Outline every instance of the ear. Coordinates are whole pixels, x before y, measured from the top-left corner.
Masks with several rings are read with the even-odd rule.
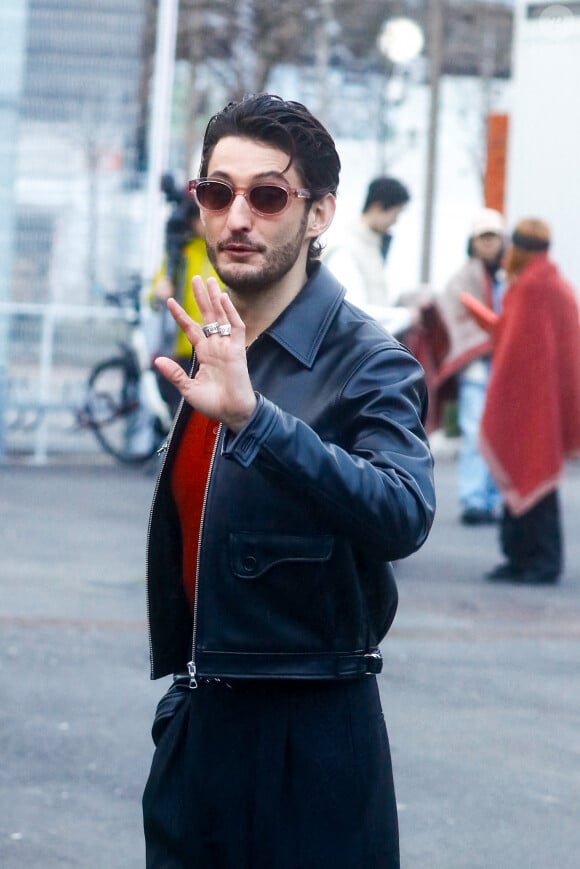
[[[322,198],[313,202],[308,213],[308,224],[306,236],[309,238],[316,238],[324,233],[330,226],[334,217],[336,206],[336,199],[333,194],[329,193]]]

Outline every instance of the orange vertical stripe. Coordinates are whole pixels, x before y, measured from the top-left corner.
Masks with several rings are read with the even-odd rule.
[[[507,145],[509,122],[508,114],[496,114],[488,115],[487,130],[487,148],[484,187],[485,206],[503,213],[504,209]]]

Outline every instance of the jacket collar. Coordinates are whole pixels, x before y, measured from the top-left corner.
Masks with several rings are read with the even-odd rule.
[[[343,300],[346,291],[325,266],[318,262],[312,267],[308,280],[296,297],[265,332],[308,368],[312,367],[321,344],[339,307]]]

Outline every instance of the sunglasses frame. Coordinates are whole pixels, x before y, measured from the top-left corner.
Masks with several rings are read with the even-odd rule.
[[[289,207],[291,203],[291,197],[306,199],[312,199],[311,192],[305,188],[292,188],[281,183],[261,181],[244,188],[236,188],[228,181],[221,179],[204,177],[188,181],[189,194],[193,194],[200,208],[212,214],[220,214],[230,209],[237,195],[242,195],[251,211],[261,217],[273,217],[283,214]],[[287,195],[286,203],[281,209],[271,212],[260,211],[252,204],[251,197],[252,191],[261,187],[273,187],[284,191]],[[202,204],[197,195],[197,187],[203,183],[216,183],[231,191],[231,198],[225,207],[217,209],[212,209]]]

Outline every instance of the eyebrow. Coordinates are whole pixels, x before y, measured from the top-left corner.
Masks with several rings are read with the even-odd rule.
[[[291,186],[290,183],[284,174],[284,170],[279,172],[275,170],[271,170],[259,173],[252,176],[252,183],[274,179],[279,181],[283,181],[287,186]],[[228,182],[233,183],[232,177],[228,172],[217,170],[207,176],[207,177],[227,180]]]

